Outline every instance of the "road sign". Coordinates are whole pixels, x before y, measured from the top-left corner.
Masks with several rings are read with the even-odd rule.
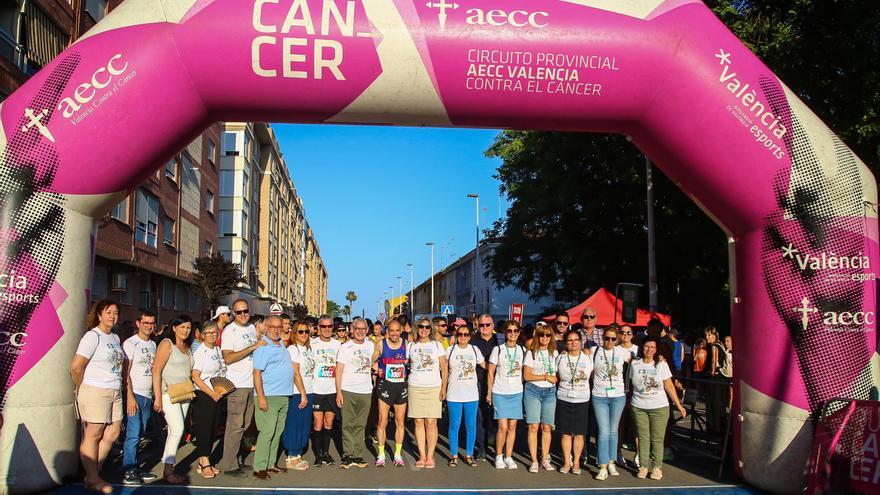
[[[509,315],[509,320],[515,320],[521,324],[523,319],[524,311],[524,304],[510,304]]]
[[[441,310],[440,312],[441,316],[447,316],[451,315],[455,313],[454,305],[443,305],[441,306]]]

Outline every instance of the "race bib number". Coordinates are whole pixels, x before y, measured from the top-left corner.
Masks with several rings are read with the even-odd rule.
[[[321,366],[318,368],[318,372],[317,376],[320,378],[335,378],[336,374],[335,373],[335,366]]]
[[[401,364],[388,364],[385,369],[385,380],[391,382],[399,383],[404,381],[405,373],[405,366]]]

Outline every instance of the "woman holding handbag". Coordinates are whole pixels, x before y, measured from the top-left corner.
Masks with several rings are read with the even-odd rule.
[[[217,343],[218,330],[217,323],[209,320],[204,326],[202,333],[203,342],[193,354],[193,360],[192,379],[197,388],[193,408],[192,427],[195,435],[197,459],[198,466],[197,470],[205,479],[211,479],[220,474],[219,470],[211,464],[210,459],[218,418],[221,403],[224,399],[225,390],[215,388],[211,380],[217,378],[225,376],[226,366]]]
[[[186,482],[186,478],[173,472],[178,447],[184,431],[184,423],[191,400],[195,395],[195,388],[191,379],[192,365],[189,350],[193,339],[191,319],[184,314],[170,322],[166,328],[156,352],[153,368],[153,382],[154,396],[162,399],[154,401],[154,410],[164,414],[168,426],[166,440],[163,452],[164,471],[163,476],[164,481],[170,484],[181,484]]]

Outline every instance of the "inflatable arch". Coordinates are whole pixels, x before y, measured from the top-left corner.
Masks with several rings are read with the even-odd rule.
[[[235,0],[128,0],[8,98],[0,108],[0,247],[0,370],[5,422],[0,437],[0,478],[6,491],[26,492],[46,489],[77,470],[77,430],[67,366],[84,329],[97,218],[214,120],[484,127],[625,133],[728,232],[732,273],[733,332],[737,340],[735,458],[740,474],[755,486],[775,492],[799,492],[812,431],[810,416],[824,400],[837,395],[868,399],[877,383],[875,264],[879,261],[876,181],[863,163],[698,0]]]

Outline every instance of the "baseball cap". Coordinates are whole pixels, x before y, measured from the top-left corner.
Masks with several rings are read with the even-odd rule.
[[[230,307],[223,305],[217,307],[213,316],[212,319],[218,319],[220,315],[225,314],[231,313]]]

